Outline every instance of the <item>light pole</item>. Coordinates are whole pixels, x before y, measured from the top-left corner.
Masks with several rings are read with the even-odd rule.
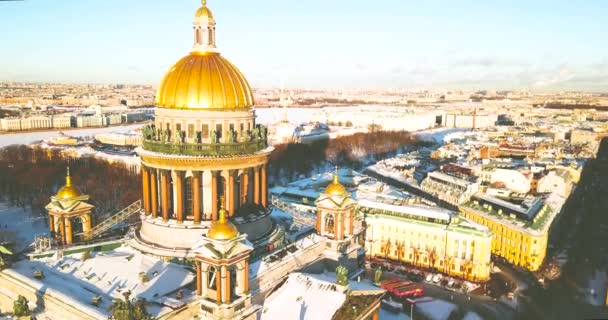
[[[413,309],[416,303],[415,300],[413,300],[409,298],[406,299],[406,300],[410,305],[410,320],[413,320],[413,310],[415,309]]]

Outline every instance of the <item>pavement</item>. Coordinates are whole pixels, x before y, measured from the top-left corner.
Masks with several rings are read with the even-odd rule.
[[[512,307],[505,303],[493,299],[489,297],[462,293],[448,290],[440,286],[423,281],[419,283],[424,287],[426,296],[447,301],[461,307],[465,314],[470,311],[477,313],[485,319],[516,319],[516,312]],[[388,279],[397,277],[406,279],[408,277],[386,270],[383,274],[383,279]],[[367,267],[367,274],[371,275],[374,271]]]

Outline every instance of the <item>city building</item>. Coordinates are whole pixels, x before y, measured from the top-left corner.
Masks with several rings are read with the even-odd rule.
[[[370,258],[381,257],[404,262],[411,265],[433,269],[446,274],[474,281],[487,281],[490,277],[492,232],[486,227],[473,222],[453,212],[443,209],[417,205],[395,204],[390,199],[380,200],[362,199],[358,201],[361,214],[365,215],[366,229],[365,245],[366,253]]]
[[[526,195],[522,196],[512,193],[493,195],[479,193],[472,197],[470,201],[460,206],[460,211],[463,216],[475,222],[486,226],[493,232],[492,245],[492,253],[504,258],[510,263],[535,271],[541,266],[546,254],[548,237],[551,225],[560,212],[565,199],[554,193],[547,196],[537,197]]]
[[[421,182],[420,187],[426,192],[453,205],[459,205],[465,202],[474,194],[479,190],[479,183],[477,177],[470,175],[460,175],[450,174],[440,171],[435,171],[428,173],[427,177]]]
[[[448,113],[442,116],[442,125],[445,127],[459,128],[476,129],[483,128],[487,128],[495,126],[498,120],[498,116],[496,114],[484,113],[477,113],[475,110],[472,114],[452,113]]]

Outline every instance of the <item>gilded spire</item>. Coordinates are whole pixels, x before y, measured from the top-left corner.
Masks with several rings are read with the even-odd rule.
[[[338,167],[336,164],[335,169],[335,170],[333,178],[333,183],[335,184],[339,184],[339,176],[338,171]]]
[[[217,220],[221,223],[225,223],[226,221],[226,217],[225,202],[225,198],[226,197],[222,196],[220,198],[220,205],[219,216],[219,220]]]
[[[346,189],[339,181],[338,167],[336,165],[335,170],[333,177],[333,181],[327,187],[325,191],[326,194],[338,196],[346,196],[348,195],[348,191]]]
[[[203,7],[206,7],[207,3],[207,0],[202,0],[201,2]]]
[[[220,199],[219,219],[213,222],[208,232],[207,237],[217,240],[229,240],[234,238],[238,236],[238,231],[236,227],[226,218],[226,211],[224,207],[224,199],[223,195]]]
[[[71,187],[72,186],[72,182],[70,174],[70,168],[68,165],[67,170],[66,178],[66,182],[65,186]]]
[[[82,195],[82,194],[78,188],[72,185],[72,181],[70,173],[70,169],[68,166],[66,172],[67,170],[65,181],[66,181],[64,186],[60,189],[55,197],[59,198],[60,199],[69,199],[76,198]]]

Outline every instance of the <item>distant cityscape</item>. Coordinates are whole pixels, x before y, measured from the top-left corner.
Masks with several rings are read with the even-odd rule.
[[[157,85],[0,82],[0,320],[26,319],[53,320],[187,320],[359,320],[608,319],[608,92],[550,91],[555,88],[604,87],[606,61],[576,70],[594,70],[584,77],[564,64],[556,70],[541,70],[550,64],[491,58],[452,60],[445,56],[460,54],[453,48],[437,55],[446,65],[416,71],[449,84],[453,70],[471,71],[459,85],[464,88],[480,79],[495,79],[484,83],[531,83],[531,90],[395,88],[391,89],[334,89],[282,87],[253,88],[243,73],[217,48],[216,17],[207,2],[202,0],[193,15],[179,20],[193,47],[167,70]],[[365,57],[370,48],[379,55],[372,60],[381,61],[393,51],[404,61],[408,50],[376,46],[384,40],[415,45],[422,52],[435,27],[450,38],[442,19],[469,19],[458,12],[475,13],[482,5],[430,8],[421,3],[413,18],[431,8],[433,27],[417,23],[425,36],[412,41],[411,25],[399,30],[405,16],[383,8],[394,25],[378,22],[376,7],[344,6],[330,0],[319,9],[308,3],[287,5],[284,10],[303,5],[291,19],[306,17],[306,32],[313,32],[315,45],[278,27],[235,23],[253,29],[255,36],[234,37],[248,55],[274,48],[273,31],[329,53],[329,59],[349,58],[345,52],[333,57],[328,44],[349,52],[346,42],[351,35]],[[483,41],[468,41],[466,50],[490,49],[497,39],[519,50],[500,30],[488,31]],[[554,6],[525,4],[537,26],[555,26],[543,16]],[[337,32],[319,21],[326,16],[351,34],[327,43],[318,35]],[[480,15],[462,25],[501,25],[500,29],[516,30],[520,22],[509,17],[509,27]],[[229,13],[235,21],[247,21],[238,14],[255,15],[243,3]],[[69,9],[100,13],[105,10],[83,2]],[[491,3],[492,10],[518,15],[525,26],[523,13]],[[514,31],[523,44],[543,42]],[[38,42],[13,38],[15,48]],[[456,36],[456,43],[475,38],[470,32]],[[305,76],[308,71],[294,60],[294,68]],[[21,75],[30,67],[20,66],[11,71]],[[289,19],[288,11],[267,13]],[[311,17],[308,9],[329,11]],[[281,67],[268,65],[268,77]],[[120,18],[121,11],[110,5],[110,12]],[[537,53],[540,58],[552,60],[551,53]],[[377,83],[390,80],[392,75],[381,75]],[[339,9],[344,17],[324,13]],[[401,67],[393,67],[389,74],[399,75]],[[34,14],[27,21],[45,21]],[[52,10],[65,10],[58,1]],[[319,83],[335,81],[317,76]],[[365,65],[356,66],[363,78]],[[539,29],[544,41],[552,38]],[[541,51],[531,46],[521,52]],[[378,25],[392,30],[373,31]],[[103,28],[115,26],[103,19]],[[41,2],[34,12],[50,4]],[[569,24],[560,17],[558,27]],[[81,38],[73,43],[87,45]]]

